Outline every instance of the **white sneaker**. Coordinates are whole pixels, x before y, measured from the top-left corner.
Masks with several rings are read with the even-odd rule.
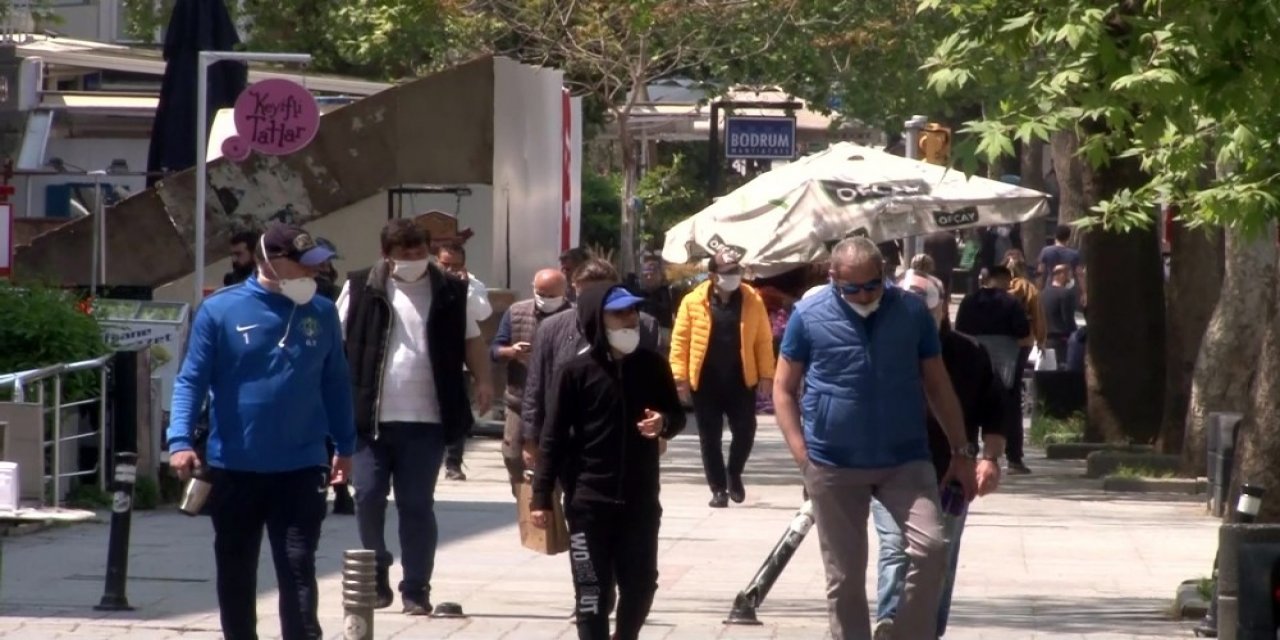
[[[894,626],[894,622],[892,618],[887,618],[876,622],[873,633],[873,640],[894,640],[894,635],[893,630]]]

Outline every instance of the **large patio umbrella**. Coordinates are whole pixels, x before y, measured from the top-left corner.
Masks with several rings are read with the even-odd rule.
[[[176,0],[165,36],[163,52],[167,62],[151,136],[148,163],[148,172],[176,172],[195,166],[197,126],[209,127],[209,122],[197,124],[197,68],[199,51],[230,51],[241,42],[223,0]],[[231,107],[247,84],[247,68],[242,62],[222,61],[210,66],[208,76],[208,113],[211,120],[220,108]],[[149,188],[159,177],[149,176],[147,182]]]
[[[743,263],[765,278],[802,264],[824,259],[833,243],[853,235],[864,235],[879,242],[949,230],[1025,222],[1048,214],[1048,195],[1032,190],[980,177],[967,177],[961,172],[850,143],[839,143],[824,151],[767,172],[667,231],[662,255],[667,262],[682,263],[714,253],[721,246],[735,247],[743,253]]]

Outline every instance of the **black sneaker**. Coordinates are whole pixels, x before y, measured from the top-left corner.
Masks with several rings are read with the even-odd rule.
[[[394,601],[394,592],[390,586],[388,572],[387,570],[378,570],[376,577],[376,594],[375,609],[384,609],[390,607]]]
[[[334,515],[355,515],[355,509],[354,501],[347,485],[337,485],[335,488],[335,495],[333,509]]]
[[[403,614],[411,616],[429,616],[432,612],[433,608],[425,594],[417,594],[413,595],[407,594],[402,594],[403,608]]]
[[[714,491],[712,499],[708,503],[711,508],[726,508],[728,505],[729,495],[724,491]]]
[[[745,499],[745,488],[741,476],[730,475],[728,479],[729,488],[728,493],[729,498],[735,503],[742,503]]]
[[[446,479],[453,481],[464,481],[468,478],[460,466],[456,467],[447,467],[446,474]]]
[[[1023,462],[1010,462],[1008,465],[1008,473],[1011,475],[1027,475],[1033,473]]]

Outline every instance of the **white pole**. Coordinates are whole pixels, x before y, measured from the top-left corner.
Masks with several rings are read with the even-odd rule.
[[[908,120],[904,122],[904,132],[905,156],[909,159],[919,159],[919,139],[920,131],[929,123],[926,115],[914,115]],[[904,239],[904,266],[909,267],[914,256],[923,252],[923,238],[919,236]]]
[[[94,266],[98,273],[96,281],[104,288],[106,287],[107,277],[106,279],[107,229],[105,219],[105,211],[101,181],[102,176],[107,172],[103,170],[88,172],[94,177],[95,195],[95,235],[99,240],[97,254],[98,264]],[[96,289],[92,295],[98,295]]]
[[[202,52],[198,56],[197,110],[196,179],[195,208],[193,214],[195,218],[195,245],[194,249],[195,265],[193,280],[194,294],[192,303],[193,308],[199,305],[203,297],[203,287],[205,276],[206,213],[207,167],[207,76],[208,66],[212,60],[212,52]]]
[[[198,57],[197,74],[197,121],[195,219],[195,257],[193,306],[199,305],[203,297],[205,263],[207,191],[207,161],[208,145],[207,86],[208,66],[216,62],[226,60],[246,62],[253,61],[282,63],[307,64],[312,59],[310,54],[213,51],[201,51]]]

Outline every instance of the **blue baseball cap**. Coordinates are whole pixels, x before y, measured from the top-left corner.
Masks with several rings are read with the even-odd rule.
[[[317,267],[337,256],[334,251],[316,242],[311,235],[299,227],[277,223],[271,226],[264,234],[262,242],[264,250],[268,258],[285,258],[309,267]]]
[[[604,311],[615,312],[630,309],[645,301],[643,299],[632,294],[624,288],[619,286],[611,290],[606,297],[603,307]]]

